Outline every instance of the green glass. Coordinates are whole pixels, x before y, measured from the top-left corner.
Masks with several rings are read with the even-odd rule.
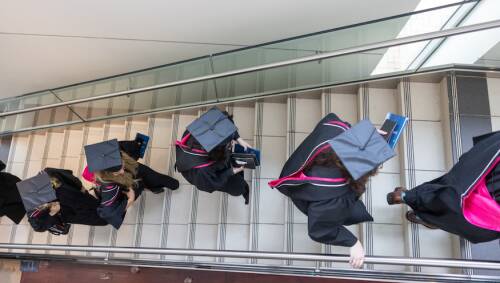
[[[62,101],[68,101],[76,99],[93,97],[105,94],[147,87],[149,86],[207,75],[211,73],[209,58],[204,58],[196,60],[152,69],[133,73],[102,80],[87,83],[54,90],[54,92]]]
[[[0,111],[3,112],[13,111],[17,110],[33,108],[34,107],[48,105],[60,102],[51,92],[47,91],[42,91],[44,92],[40,92],[24,96],[19,97],[15,97],[2,100],[0,100]]]
[[[80,118],[76,115],[66,106],[59,107],[48,109],[19,114],[4,117],[0,117],[1,133],[6,134],[12,132],[16,132],[29,130],[35,128],[47,127],[51,126],[66,125],[83,122]]]
[[[130,115],[156,111],[174,109],[182,107],[187,107],[217,102],[214,80],[210,80],[190,84],[136,93],[130,95],[106,99],[99,100],[72,105],[73,110],[86,120],[89,121],[98,120],[126,115]]]

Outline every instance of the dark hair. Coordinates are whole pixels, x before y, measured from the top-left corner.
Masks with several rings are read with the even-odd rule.
[[[337,155],[330,146],[320,153],[310,162],[306,166],[304,170],[310,170],[313,166],[334,167],[340,169],[343,177],[347,179],[350,187],[359,197],[365,192],[366,188],[366,184],[371,176],[377,175],[377,169],[372,170],[357,180],[354,180]]]
[[[234,122],[233,115],[229,114],[230,113],[226,111],[222,111],[222,112],[234,125]]]

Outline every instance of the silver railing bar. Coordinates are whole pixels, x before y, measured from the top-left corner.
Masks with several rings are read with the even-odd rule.
[[[187,79],[161,84],[140,88],[73,100],[23,109],[0,113],[0,117],[8,116],[41,110],[76,104],[126,95],[176,86],[215,79],[264,70],[320,60],[367,51],[395,46],[450,36],[473,32],[500,27],[500,20],[495,20],[482,23],[443,30],[405,37],[353,47],[322,53],[315,55],[277,62],[230,71]]]
[[[334,255],[314,254],[292,253],[266,252],[236,251],[227,250],[223,251],[213,250],[185,249],[169,249],[147,248],[119,247],[89,246],[44,245],[32,244],[0,244],[0,249],[7,249],[16,250],[20,249],[39,250],[96,252],[117,253],[149,254],[166,255],[196,256],[217,257],[244,258],[274,259],[281,260],[320,261],[349,262],[349,256],[345,255]],[[365,258],[365,263],[396,265],[410,265],[459,268],[494,269],[500,270],[500,262],[488,261],[476,261],[443,259],[419,258],[391,257],[383,257],[369,256]]]

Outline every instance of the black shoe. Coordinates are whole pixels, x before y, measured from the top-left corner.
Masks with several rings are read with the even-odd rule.
[[[171,178],[171,179],[168,183],[166,187],[171,190],[177,190],[180,186],[180,185],[179,181],[173,178]]]
[[[243,192],[243,196],[245,200],[245,205],[248,205],[249,203],[249,190],[248,186],[247,186],[244,193]]]
[[[402,192],[405,192],[406,190],[406,189],[402,187],[398,187],[392,192],[387,194],[386,198],[389,205],[399,204],[403,203],[402,196]]]
[[[414,211],[407,211],[405,217],[406,215],[406,219],[410,222],[422,225],[430,229],[438,229],[437,227],[424,221],[417,217],[417,216]]]

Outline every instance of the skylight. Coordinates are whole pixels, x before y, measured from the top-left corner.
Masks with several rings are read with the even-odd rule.
[[[388,48],[380,61],[370,75],[376,75],[401,71],[417,68],[432,52],[438,44],[437,40],[429,42],[429,41],[420,42]],[[436,10],[429,12],[412,15],[399,33],[397,38],[436,31],[455,26],[459,23],[468,11],[472,8],[475,2]],[[421,0],[415,10],[420,10],[449,4],[456,3],[456,0]]]

